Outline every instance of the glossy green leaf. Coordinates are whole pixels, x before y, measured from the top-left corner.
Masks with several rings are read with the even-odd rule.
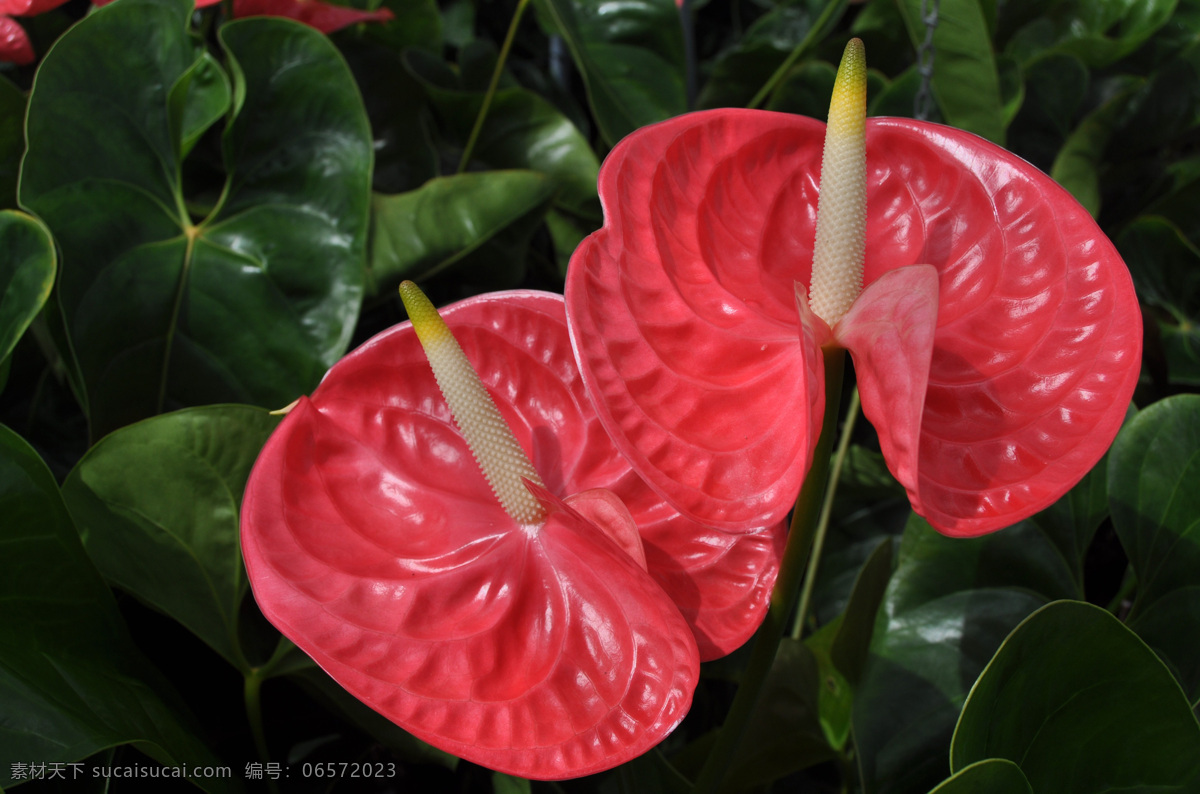
[[[742,791],[836,757],[836,753],[826,740],[820,719],[820,688],[823,684],[816,656],[805,643],[786,638],[781,643],[776,657],[726,780],[727,790]]]
[[[1104,67],[1134,52],[1170,19],[1179,0],[1120,0],[1116,2],[1096,2],[1092,0],[1066,0],[1055,4],[1051,11],[1030,22],[1014,36],[1009,48],[1021,58],[1049,49],[1075,55],[1092,67]]]
[[[223,139],[225,185],[217,206],[201,221],[191,217],[179,158],[223,103],[215,65],[186,31],[193,6],[189,0],[125,0],[99,9],[69,30],[42,62],[31,97],[28,124],[31,145],[23,165],[20,200],[46,221],[63,251],[58,296],[83,381],[93,437],[172,407],[227,401],[250,402],[278,408],[310,389],[347,346],[360,305],[372,140],[361,102],[346,66],[326,38],[308,26],[272,17],[238,20],[219,31],[231,73],[232,108]]]
[[[347,42],[345,49],[358,49],[365,39],[383,43],[397,53],[408,47],[418,47],[440,54],[443,44],[443,22],[436,0],[385,0],[371,6],[386,8],[393,12],[394,20],[388,24],[360,26],[363,29],[354,29],[340,32],[335,40]]]
[[[1100,170],[1106,149],[1116,128],[1120,123],[1130,101],[1140,86],[1139,82],[1132,78],[1103,104],[1084,118],[1068,138],[1054,161],[1050,175],[1063,186],[1094,216],[1099,214],[1101,194]]]
[[[860,571],[830,650],[831,661],[851,685],[857,685],[861,680],[866,662],[876,621],[876,617],[892,573],[892,543],[889,538],[879,543]]]
[[[244,406],[213,406],[184,410],[146,420],[118,430],[101,440],[80,461],[63,484],[63,497],[84,542],[86,550],[107,581],[183,624],[245,674],[251,668],[238,639],[238,612],[249,589],[241,557],[238,520],[242,493],[252,464],[279,419],[260,409]]]
[[[163,764],[196,766],[220,763],[197,736],[199,730],[179,698],[133,644],[111,594],[88,559],[52,475],[33,449],[8,428],[0,426],[0,542],[0,599],[5,605],[5,618],[0,623],[0,711],[5,715],[0,728],[0,786],[12,785],[14,762],[75,762],[105,748],[131,743]],[[234,778],[194,779],[203,790],[217,792],[241,790]]]
[[[1108,488],[1114,526],[1127,553],[1138,582],[1129,624],[1180,673],[1180,679],[1191,700],[1200,699],[1200,586],[1200,494],[1194,484],[1200,480],[1200,395],[1177,395],[1149,406],[1130,421],[1118,436],[1110,453]]]
[[[677,9],[671,0],[534,0],[542,25],[563,37],[582,76],[588,99],[603,139],[611,147],[635,129],[684,112],[686,105],[683,71],[683,37]]]
[[[1136,635],[1103,609],[1083,602],[1063,601],[1048,605],[1029,617],[1008,637],[977,682],[963,708],[950,749],[952,772],[986,758],[1008,758],[1019,765],[1035,791],[1083,794],[1117,791],[1190,791],[1200,779],[1200,725],[1174,679],[1153,652]]]
[[[810,36],[813,26],[819,19],[827,4],[826,0],[797,0],[776,5],[760,17],[722,53],[712,63],[712,72],[697,98],[697,108],[744,107],[764,86],[794,50],[810,37],[809,50],[821,40],[821,30]],[[847,3],[841,1],[824,26],[826,31],[838,22],[845,10]],[[817,114],[804,114],[823,119],[828,113],[829,93],[826,89],[823,106]],[[790,110],[791,102],[773,96],[770,105],[773,110],[782,104]],[[802,83],[790,89],[795,91],[804,87]],[[799,57],[804,58],[809,52],[803,52]]]
[[[1170,382],[1200,386],[1200,251],[1173,222],[1161,217],[1145,216],[1130,223],[1117,239],[1117,244],[1131,271],[1139,297],[1154,309],[1146,318],[1156,322]]]
[[[793,113],[819,119],[825,118],[828,114],[828,109],[836,73],[835,67],[831,64],[820,61],[812,61],[793,68],[771,95],[763,109]]]
[[[4,77],[0,77],[0,209],[13,208],[17,206],[17,182],[20,162],[25,146],[23,125],[26,103],[25,95],[12,83]]]
[[[1044,170],[1049,170],[1068,136],[1074,128],[1089,86],[1089,71],[1079,59],[1067,54],[1052,54],[1024,64],[1025,98],[1009,130],[1008,145],[1023,157]]]
[[[932,790],[929,794],[1033,794],[1033,791],[1023,773],[1017,765],[1005,759],[985,759],[965,767]]]
[[[35,218],[20,212],[0,209],[0,287],[0,362],[7,360],[17,342],[46,302],[54,283],[56,264],[54,241],[45,226]]]
[[[852,445],[845,460],[834,502],[830,529],[826,539],[813,597],[813,613],[820,625],[827,624],[844,611],[862,568],[877,550],[881,540],[886,538],[896,545],[912,513],[904,488],[892,477],[881,454],[857,445]]]
[[[1005,143],[1005,112],[999,75],[984,12],[979,0],[941,0],[934,40],[936,54],[934,60],[933,91],[947,124],[973,132],[1000,145]],[[901,6],[914,48],[925,40],[925,27],[921,15],[921,0],[902,0]]]
[[[872,792],[924,794],[946,778],[948,746],[961,706],[975,680],[1010,631],[1029,614],[1053,598],[1074,597],[1079,576],[1065,560],[1056,543],[1032,522],[1023,522],[1000,532],[974,539],[953,539],[940,535],[915,515],[904,532],[895,572],[887,588],[866,667],[854,704],[854,733],[864,781]]]
[[[403,279],[426,280],[477,252],[480,266],[470,269],[473,280],[493,280],[496,284],[516,285],[524,271],[524,249],[534,228],[540,223],[555,194],[555,182],[535,171],[488,171],[434,179],[415,191],[391,196],[375,195],[372,217],[368,293],[375,294],[392,293]]]

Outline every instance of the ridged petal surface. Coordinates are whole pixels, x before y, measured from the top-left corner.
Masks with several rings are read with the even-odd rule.
[[[602,168],[599,185],[607,224],[579,247],[568,271],[567,300],[576,354],[606,426],[643,476],[674,505],[695,519],[731,528],[773,521],[787,513],[805,473],[820,419],[813,414],[821,373],[793,302],[793,282],[809,283],[823,125],[808,118],[726,108],[679,117],[634,133],[614,149]],[[1092,219],[1067,192],[1026,162],[968,133],[938,125],[899,119],[867,120],[868,212],[864,285],[900,266],[928,263],[938,271],[938,317],[920,432],[915,489],[922,514],[947,535],[975,535],[1001,528],[1046,507],[1078,481],[1102,455],[1120,426],[1140,368],[1141,322],[1128,270]]]
[[[334,366],[310,400],[304,397],[268,442],[251,477],[243,508],[243,548],[256,598],[267,616],[353,694],[424,740],[480,764],[530,778],[563,778],[599,771],[638,755],[661,740],[687,712],[698,672],[697,641],[713,623],[724,653],[741,644],[758,625],[778,566],[782,531],[720,536],[724,554],[659,557],[647,573],[598,529],[569,508],[556,510],[539,530],[519,526],[501,511],[450,415],[410,325],[406,323],[376,337]],[[647,553],[656,531],[702,532],[661,503],[620,458],[589,405],[572,358],[561,296],[524,292],[482,296],[442,312],[552,494],[566,496],[595,487],[612,487],[638,523],[648,526]],[[699,579],[712,580],[700,609],[693,593]],[[692,627],[671,600],[678,590]]]

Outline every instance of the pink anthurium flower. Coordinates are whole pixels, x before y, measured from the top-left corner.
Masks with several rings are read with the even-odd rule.
[[[824,407],[822,347],[843,347],[852,353],[864,413],[877,429],[889,468],[906,489],[914,509],[946,535],[973,536],[1008,526],[1055,502],[1097,462],[1116,435],[1140,372],[1141,320],[1130,276],[1115,249],[1083,208],[1049,177],[1006,151],[961,130],[905,119],[865,119],[865,60],[855,40],[840,68],[828,127],[805,117],[730,108],[684,115],[632,133],[611,152],[598,180],[607,223],[579,246],[570,263],[565,297],[577,359],[605,426],[639,473],[672,504],[701,523],[732,528],[766,525],[787,513],[808,470]]]
[[[736,535],[702,529],[665,506],[617,454],[586,398],[571,352],[562,297],[538,292],[499,293],[466,300],[441,311],[454,336],[415,288],[405,285],[413,323],[403,323],[375,337],[334,366],[311,398],[301,398],[265,446],[247,484],[242,513],[242,547],[254,594],[265,615],[351,693],[426,742],[493,769],[540,780],[573,777],[608,769],[648,750],[673,729],[688,709],[698,673],[698,643],[714,656],[742,643],[761,621],[779,563],[783,530]],[[480,375],[467,377],[446,362],[459,347]]]

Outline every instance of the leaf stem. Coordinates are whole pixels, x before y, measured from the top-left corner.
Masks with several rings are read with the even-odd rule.
[[[474,148],[491,105],[520,21],[530,0],[519,0],[497,59],[496,65],[486,93],[461,157],[456,173],[460,174],[465,172]]]
[[[713,794],[720,790],[751,717],[788,625],[788,618],[800,588],[801,576],[811,547],[829,472],[833,436],[836,432],[844,367],[845,351],[841,349],[825,349],[824,354],[826,404],[821,432],[814,454],[811,468],[798,495],[782,562],[765,619],[755,636],[749,661],[729,712],[704,765],[698,775],[694,789],[695,794]]]
[[[856,387],[852,393],[838,448],[834,458],[817,527],[799,604],[791,630],[791,637],[796,640],[800,639],[809,609],[830,519],[834,499],[847,453],[855,423],[859,414],[860,404],[859,392]]]
[[[244,675],[244,702],[248,720],[259,757],[264,765],[270,762],[270,757],[265,739],[261,703],[261,686],[265,678],[263,674],[263,668],[257,668]],[[278,785],[272,778],[265,777],[269,790],[274,794],[278,794]]]
[[[773,91],[800,58],[804,54],[820,39],[823,30],[831,21],[836,11],[839,15],[845,10],[848,0],[829,0],[820,14],[810,27],[804,38],[792,51],[748,104],[748,108],[757,108]]]

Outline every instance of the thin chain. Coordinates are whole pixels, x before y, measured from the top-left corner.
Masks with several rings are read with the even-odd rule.
[[[928,120],[934,110],[934,98],[931,89],[935,54],[934,35],[939,19],[940,0],[921,0],[921,19],[925,26],[925,38],[918,50],[917,72],[921,77],[921,83],[914,100],[914,117],[919,120]]]

